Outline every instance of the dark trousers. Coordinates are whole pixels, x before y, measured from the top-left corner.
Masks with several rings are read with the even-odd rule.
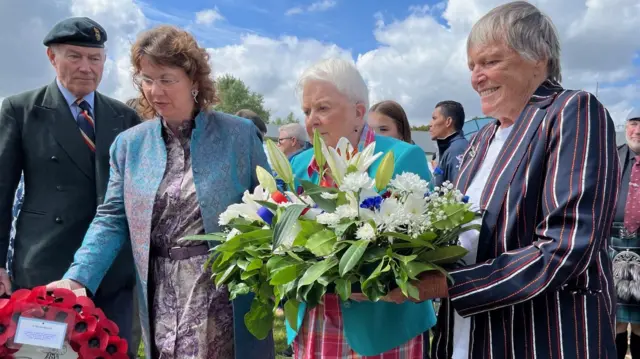
[[[134,292],[133,288],[124,288],[117,292],[107,295],[102,295],[99,291],[92,299],[96,307],[102,309],[106,317],[118,325],[119,329],[119,337],[125,339],[129,345],[129,358],[136,358],[138,348],[132,345],[132,325],[133,316]]]

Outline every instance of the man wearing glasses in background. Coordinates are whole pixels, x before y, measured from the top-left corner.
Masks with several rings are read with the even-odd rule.
[[[311,147],[311,144],[309,143],[307,134],[303,126],[298,123],[291,123],[281,126],[279,129],[278,148],[290,159],[295,155]]]

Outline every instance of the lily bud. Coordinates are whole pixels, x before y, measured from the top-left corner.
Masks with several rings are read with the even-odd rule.
[[[383,158],[376,172],[375,179],[375,186],[378,191],[384,190],[389,183],[393,175],[395,163],[393,151],[389,151]]]
[[[275,180],[271,174],[267,170],[260,166],[256,166],[256,173],[258,181],[263,188],[267,190],[270,194],[278,191],[277,185]]]
[[[314,129],[313,148],[314,153],[314,157],[318,166],[320,170],[320,172],[322,172],[326,163],[326,162],[322,149],[324,145],[324,142],[321,137],[317,129]]]
[[[274,170],[283,181],[289,185],[291,185],[294,183],[294,179],[292,169],[289,161],[283,152],[278,149],[274,142],[268,139],[266,143],[267,154],[272,165]]]

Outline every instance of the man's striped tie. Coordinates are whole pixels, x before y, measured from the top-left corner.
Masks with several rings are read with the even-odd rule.
[[[77,121],[83,139],[93,153],[96,148],[95,143],[95,123],[91,113],[89,104],[83,99],[81,98],[76,101],[77,106],[81,109],[80,113],[78,114]]]

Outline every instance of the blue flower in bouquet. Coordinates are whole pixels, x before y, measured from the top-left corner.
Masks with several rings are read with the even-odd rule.
[[[433,172],[434,175],[443,175],[444,172],[443,171],[440,167],[436,167]]]
[[[462,202],[464,203],[468,203],[469,201],[469,196],[466,196],[466,195],[462,197]]]
[[[360,208],[374,210],[379,210],[383,199],[380,195],[375,197],[371,197],[367,198],[360,204]]]

